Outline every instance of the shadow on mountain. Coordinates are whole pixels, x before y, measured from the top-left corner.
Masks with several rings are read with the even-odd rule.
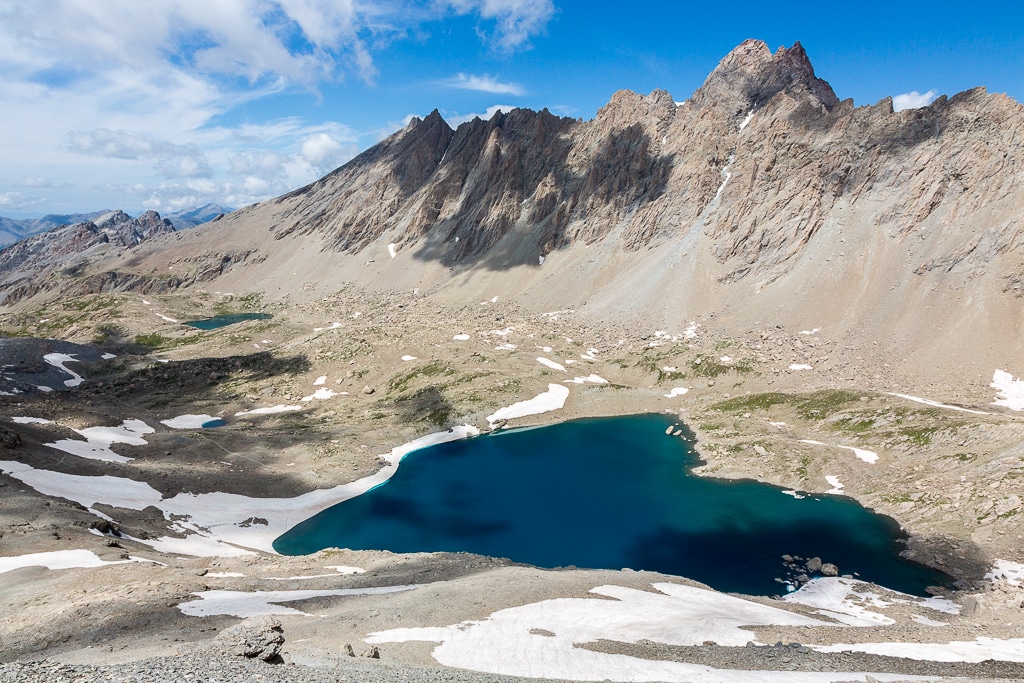
[[[441,391],[431,385],[405,396],[396,399],[395,403],[400,421],[407,423],[425,422],[440,427],[447,427],[452,424],[451,419],[454,407]]]
[[[420,261],[436,260],[451,268],[483,267],[494,271],[525,265],[540,266],[540,257],[579,240],[593,241],[601,238],[627,215],[664,194],[675,162],[674,155],[659,155],[653,152],[650,137],[638,123],[608,134],[581,172],[570,165],[571,143],[562,135],[544,141],[543,155],[533,148],[528,159],[525,151],[513,146],[500,162],[493,159],[483,174],[478,167],[455,183],[450,174],[430,189],[423,204],[433,206],[434,216],[441,216],[444,205],[458,201],[456,212],[431,223],[415,255]]]

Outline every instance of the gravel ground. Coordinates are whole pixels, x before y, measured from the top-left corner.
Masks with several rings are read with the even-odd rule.
[[[396,666],[378,662],[355,661],[332,668],[324,668],[285,664],[274,665],[255,660],[217,656],[186,655],[178,657],[153,658],[127,664],[106,666],[67,665],[48,661],[11,663],[0,665],[0,683],[177,683],[189,681],[209,683],[224,683],[238,681],[259,681],[263,683],[387,683],[415,681],[425,683],[498,683],[524,680],[517,678],[476,673],[462,670]]]
[[[885,672],[919,676],[971,677],[989,680],[994,679],[1024,681],[1024,664],[1011,662],[989,660],[978,663],[924,661],[856,652],[822,653],[798,643],[768,645],[764,646],[729,647],[713,645],[695,646],[675,646],[643,641],[633,644],[608,641],[599,641],[582,647],[597,651],[655,660],[693,663],[724,669],[836,672]]]

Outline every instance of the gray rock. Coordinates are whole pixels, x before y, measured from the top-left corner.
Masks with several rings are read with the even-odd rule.
[[[818,557],[814,557],[806,562],[806,568],[808,572],[813,573],[820,572],[822,568],[822,560]]]
[[[278,657],[285,640],[281,623],[269,615],[248,618],[241,622],[224,630],[214,638],[214,645],[219,649],[229,654],[271,661]]]
[[[838,576],[838,570],[835,564],[829,563],[823,563],[821,567],[821,575],[828,577],[833,577]]]

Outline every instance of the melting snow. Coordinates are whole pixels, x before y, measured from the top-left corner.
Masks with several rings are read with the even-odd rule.
[[[156,316],[168,322],[174,323],[178,323],[178,321],[177,320],[161,314],[159,313],[155,313]]]
[[[688,393],[689,389],[684,387],[677,387],[670,390],[670,393],[663,395],[667,398],[672,398],[678,396],[684,395]]]
[[[812,366],[805,364],[791,364],[788,369],[792,371],[813,370]]]
[[[10,557],[0,557],[0,574],[26,567],[45,567],[51,570],[74,568],[88,568],[127,563],[134,560],[110,561],[104,561],[91,551],[82,549],[35,553]]]
[[[840,481],[838,477],[834,475],[825,475],[826,481],[832,488],[825,492],[828,494],[844,495],[844,486]]]
[[[332,330],[338,328],[342,326],[342,324],[338,322],[332,322],[330,326],[328,327],[313,328],[313,332],[319,332],[328,330]]]
[[[562,408],[570,393],[569,388],[559,384],[549,384],[547,392],[542,393],[531,399],[525,400],[500,409],[485,419],[492,427],[497,421],[544,413]]]
[[[975,414],[986,415],[991,414],[986,412],[945,404],[932,400],[904,394],[888,392],[890,395],[899,397],[908,400],[935,407]]]
[[[983,577],[994,582],[1003,580],[1011,586],[1016,587],[1020,587],[1024,578],[1024,565],[1007,560],[997,559],[994,563],[991,570]]]
[[[537,361],[543,365],[552,369],[560,371],[565,372],[566,370],[564,366],[556,362],[544,357],[537,357]]]
[[[82,377],[66,367],[65,363],[70,362],[78,362],[72,355],[59,353],[50,353],[43,356],[45,362],[64,371],[73,378],[64,381],[65,386],[70,387],[75,387],[82,383],[83,379]]]
[[[749,124],[752,119],[754,114],[753,108],[747,115],[743,121],[739,125],[739,129],[740,131],[744,130],[747,125]]]
[[[992,383],[989,385],[997,390],[996,400],[991,405],[1005,406],[1015,411],[1024,410],[1024,380],[1015,380],[1013,376],[1009,373],[1001,370],[995,370],[993,376]]]
[[[102,354],[101,355],[101,359],[106,360],[112,359],[116,357],[116,354],[115,354],[107,352]]]
[[[212,590],[195,593],[200,599],[179,604],[178,609],[185,615],[201,617],[226,615],[244,618],[248,617],[268,615],[286,615],[313,616],[305,612],[279,604],[316,598],[331,597],[369,595],[378,595],[413,590],[419,585],[404,585],[400,586],[377,587],[354,589],[267,591],[246,592],[242,591]]]
[[[808,330],[800,331],[799,334],[808,335],[813,335],[820,331],[821,327],[816,327],[818,328],[813,328],[812,330]]]
[[[452,339],[458,341],[465,341],[470,339],[470,334],[461,333],[453,336]]]
[[[575,377],[570,380],[563,380],[567,383],[582,384],[587,383],[604,384],[608,384],[608,381],[595,374],[591,374],[586,377]]]
[[[567,598],[548,600],[497,611],[487,618],[444,627],[402,628],[374,633],[364,639],[367,643],[422,641],[441,643],[433,651],[434,659],[446,666],[512,676],[574,680],[638,681],[699,681],[703,683],[820,683],[837,680],[866,680],[866,674],[771,671],[722,670],[696,664],[652,660],[596,652],[575,646],[603,639],[631,643],[644,639],[679,646],[700,645],[709,640],[724,646],[742,646],[758,637],[745,627],[761,625],[800,626],[823,626],[827,623],[784,610],[703,589],[668,583],[658,583],[653,586],[659,593],[609,585],[592,588],[591,593],[613,599]],[[907,680],[904,674],[872,674],[876,680]]]
[[[854,447],[823,443],[818,441],[805,439],[799,442],[815,445],[826,446],[838,448],[852,451],[860,459],[871,464],[876,463],[879,457],[877,453],[869,450]]]
[[[387,247],[390,258],[394,259],[397,254],[396,249],[396,245],[393,243],[389,243]]]
[[[315,399],[318,400],[326,400],[338,395],[340,394],[331,389],[324,387],[320,387],[312,394],[299,399],[303,402],[309,402]]]
[[[198,415],[194,414],[187,414],[166,420],[161,420],[161,423],[173,429],[191,429],[202,428],[204,424],[213,421],[218,421],[221,419],[214,416],[203,414]]]
[[[86,441],[65,439],[43,445],[84,458],[109,462],[127,462],[133,459],[113,452],[109,447],[114,443],[123,443],[131,445],[146,445],[147,441],[140,435],[154,433],[154,429],[142,421],[135,419],[129,419],[124,421],[120,427],[92,427],[74,431],[84,437]]]
[[[820,645],[809,646],[820,652],[861,652],[927,661],[979,663],[989,659],[1001,661],[1024,662],[1024,638],[1010,639],[999,639],[987,637],[980,637],[974,641],[954,641],[946,643],[911,643],[905,642]]]
[[[320,376],[313,382],[313,386],[319,386],[325,384],[327,377],[326,375],[322,375],[324,376]]]
[[[12,421],[19,424],[48,424],[52,422],[48,419],[33,417],[11,417]]]
[[[234,416],[263,415],[290,412],[302,410],[303,406],[287,405],[277,405],[275,406],[252,409],[252,410],[236,412]]]
[[[403,355],[401,358],[402,361],[408,361],[417,360],[417,357],[410,355],[406,354],[408,355]]]

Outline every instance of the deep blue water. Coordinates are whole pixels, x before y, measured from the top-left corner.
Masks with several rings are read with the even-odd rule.
[[[250,320],[260,320],[272,318],[272,314],[260,313],[242,313],[240,314],[227,314],[199,320],[187,321],[184,324],[203,330],[211,330],[237,323]]]
[[[894,521],[865,509],[850,498],[825,495],[798,500],[776,487],[749,480],[733,481],[693,476],[690,471],[699,461],[685,440],[664,434],[673,421],[665,415],[649,415],[579,420],[538,428],[514,430],[429,447],[407,455],[392,480],[365,494],[331,508],[293,528],[274,542],[275,549],[284,554],[308,554],[327,547],[390,550],[396,552],[464,551],[506,558],[543,567],[625,568],[653,570],[698,580],[722,591],[764,595],[784,594],[786,588],[774,579],[789,577],[780,556],[819,557],[838,566],[840,572],[920,596],[928,585],[948,585],[949,577],[899,557],[901,533]]]
[[[219,418],[215,418],[215,419],[204,422],[200,427],[204,429],[221,427],[227,424],[225,420]]]

